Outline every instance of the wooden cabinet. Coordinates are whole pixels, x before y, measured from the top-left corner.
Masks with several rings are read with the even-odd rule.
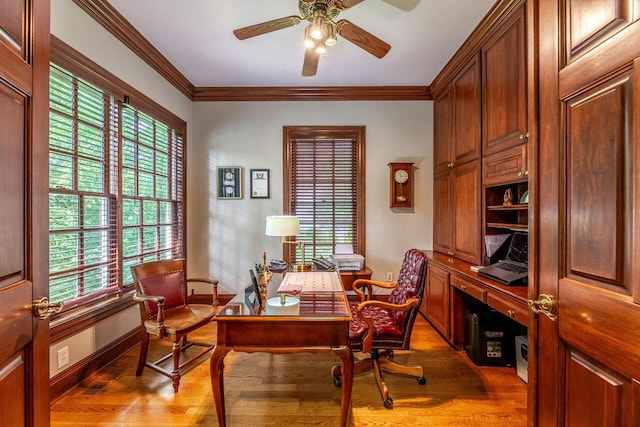
[[[482,61],[482,147],[483,155],[488,155],[516,145],[528,139],[527,112],[527,84],[525,23],[525,6],[520,6],[494,32],[481,49]]]
[[[482,161],[483,165],[483,174],[482,181],[484,186],[491,186],[525,180],[527,179],[529,174],[527,162],[527,144],[519,144],[521,145],[506,149],[488,156],[484,156]]]
[[[450,305],[449,296],[449,278],[450,274],[445,270],[429,262],[427,269],[427,275],[424,295],[421,306],[421,312],[430,322],[445,338],[450,339],[449,334],[449,309]]]
[[[481,247],[480,174],[480,161],[476,160],[451,169],[434,177],[434,249],[438,251],[467,261],[471,263],[479,263],[481,256]]]
[[[480,157],[480,92],[481,86],[479,56],[474,56],[461,71],[436,99],[434,103],[434,133],[435,137],[434,154],[434,170],[437,174]]]

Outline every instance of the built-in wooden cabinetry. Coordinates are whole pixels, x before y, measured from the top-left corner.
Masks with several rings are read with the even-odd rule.
[[[453,74],[448,83],[436,87],[434,108],[434,250],[474,264],[486,264],[484,239],[486,235],[510,233],[515,229],[528,230],[528,203],[520,203],[528,189],[527,143],[528,139],[526,45],[526,27],[524,2],[515,2],[494,28],[489,29],[476,50]],[[508,189],[513,196],[510,204],[505,205],[503,198]]]
[[[443,90],[434,102],[434,129],[436,142],[434,146],[434,208],[434,248],[438,251],[478,264],[482,255],[480,241],[480,175],[481,171],[480,156],[480,91],[481,85],[479,55],[472,58]]]
[[[465,343],[465,313],[467,309],[491,307],[524,327],[528,323],[527,286],[506,286],[478,275],[470,268],[474,265],[487,264],[491,261],[485,255],[484,237],[488,235],[511,233],[515,230],[529,230],[528,188],[529,172],[528,166],[529,108],[526,39],[526,9],[524,1],[506,2],[499,15],[492,16],[490,27],[483,29],[471,48],[448,64],[434,84],[434,252],[430,254],[426,286],[421,311],[437,330],[455,347],[462,348]],[[512,196],[504,203],[507,191]]]

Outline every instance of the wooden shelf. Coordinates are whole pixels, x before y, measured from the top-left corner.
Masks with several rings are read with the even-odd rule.
[[[515,205],[506,206],[504,205],[499,205],[487,206],[487,209],[493,211],[500,211],[521,210],[528,210],[528,204],[517,204]]]
[[[497,228],[506,229],[523,230],[527,230],[529,225],[525,224],[501,223],[488,223],[486,224],[487,228]]]

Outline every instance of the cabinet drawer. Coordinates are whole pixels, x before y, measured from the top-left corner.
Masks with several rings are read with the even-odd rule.
[[[483,158],[483,185],[488,186],[509,183],[519,180],[527,179],[528,174],[527,167],[527,144],[521,144],[521,145],[511,148],[502,151]]]
[[[489,306],[502,313],[521,324],[522,325],[527,326],[528,322],[528,308],[525,303],[509,299],[508,298],[497,294],[493,292],[488,292],[486,302]]]
[[[486,303],[486,299],[487,293],[486,289],[455,276],[452,275],[450,279],[450,284],[461,291],[467,294],[484,303]]]

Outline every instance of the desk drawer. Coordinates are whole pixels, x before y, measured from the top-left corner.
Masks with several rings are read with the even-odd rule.
[[[461,291],[467,294],[484,303],[486,303],[487,293],[486,289],[460,278],[454,275],[451,275],[450,280],[450,284]]]
[[[516,321],[522,325],[527,326],[528,322],[528,308],[526,303],[509,299],[501,295],[492,292],[487,293],[487,299],[486,303],[491,307]]]

